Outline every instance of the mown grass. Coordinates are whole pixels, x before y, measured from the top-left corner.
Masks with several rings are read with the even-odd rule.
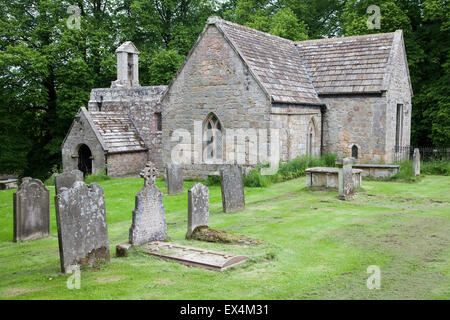
[[[220,186],[210,186],[210,226],[263,241],[263,245],[247,246],[184,240],[187,226],[187,189],[195,183],[186,181],[184,194],[164,196],[169,237],[177,243],[248,256],[250,261],[235,268],[222,272],[193,268],[151,257],[138,248],[126,258],[115,258],[115,244],[127,241],[135,195],[142,186],[142,179],[135,178],[115,179],[99,182],[105,190],[111,262],[99,269],[81,271],[81,290],[69,290],[65,284],[69,276],[59,273],[59,254],[53,200],[51,210],[51,238],[19,243],[12,243],[12,190],[0,191],[0,299],[319,299],[323,298],[340,299],[450,299],[450,222],[449,211],[450,177],[428,176],[416,183],[364,181],[362,190],[353,201],[338,201],[336,192],[312,191],[304,188],[304,178],[273,184],[265,188],[246,188],[246,210],[229,214],[221,213]],[[366,270],[369,265],[378,265],[382,269],[381,290],[367,290],[366,283],[368,276]],[[166,193],[164,182],[158,179],[157,186]],[[50,188],[53,198],[55,188]]]

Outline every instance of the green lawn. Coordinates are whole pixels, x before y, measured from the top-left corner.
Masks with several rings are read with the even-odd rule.
[[[310,191],[304,188],[304,178],[276,184],[264,189],[246,188],[246,210],[235,213],[222,214],[220,187],[210,187],[210,226],[264,241],[263,245],[251,246],[219,244],[185,240],[187,221],[187,190],[194,182],[186,182],[184,194],[164,197],[169,237],[177,243],[248,256],[249,262],[223,272],[193,268],[151,257],[138,248],[127,258],[115,258],[115,244],[127,241],[135,195],[143,184],[143,179],[115,179],[99,183],[105,189],[111,262],[100,269],[83,270],[81,274],[81,290],[67,290],[66,283],[69,275],[60,274],[58,243],[53,200],[51,210],[51,238],[19,243],[12,243],[13,229],[12,190],[0,191],[0,299],[450,299],[450,177],[429,176],[414,184],[370,181],[363,181],[364,188],[353,201],[338,201],[336,192]],[[370,264],[381,267],[381,290],[370,290],[366,288],[367,268]],[[158,180],[158,186],[165,192],[164,183]]]

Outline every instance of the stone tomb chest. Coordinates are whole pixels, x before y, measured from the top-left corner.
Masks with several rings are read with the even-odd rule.
[[[354,164],[351,166],[355,169],[362,169],[362,174],[361,172],[362,177],[387,178],[392,176],[399,172],[400,166],[401,165],[395,165],[373,164]]]
[[[338,175],[338,168],[330,167],[313,167],[305,170],[306,176],[306,187],[317,187],[334,188],[338,188],[339,184]],[[355,189],[360,188],[361,184],[362,170],[358,169],[353,169],[352,171]]]

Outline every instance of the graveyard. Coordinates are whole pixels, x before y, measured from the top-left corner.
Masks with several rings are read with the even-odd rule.
[[[71,275],[61,272],[55,204],[55,186],[46,186],[50,193],[50,236],[30,241],[13,242],[13,194],[17,189],[0,191],[0,299],[450,299],[450,218],[448,214],[450,183],[448,176],[426,176],[414,183],[364,180],[362,186],[350,200],[340,200],[336,189],[312,189],[306,187],[306,177],[274,184],[264,188],[244,187],[245,206],[224,213],[227,202],[223,203],[221,185],[209,185],[209,227],[253,239],[256,243],[242,244],[186,240],[186,232],[193,222],[188,219],[188,201],[188,192],[197,182],[185,180],[182,193],[169,194],[164,180],[157,178],[154,184],[161,190],[167,230],[167,243],[247,257],[245,262],[223,271],[208,270],[161,259],[150,255],[140,246],[133,246],[125,257],[116,257],[116,245],[128,242],[137,204],[136,195],[145,188],[142,178],[116,178],[98,182],[104,193],[109,261],[97,261],[91,268],[81,266],[80,289],[68,289],[67,282]],[[367,290],[367,267],[378,264],[382,271],[382,284],[380,290]],[[89,189],[78,182],[70,189],[62,189],[64,194],[77,192],[86,199],[86,192],[102,193],[96,186]],[[62,196],[58,198],[61,218],[65,200]]]

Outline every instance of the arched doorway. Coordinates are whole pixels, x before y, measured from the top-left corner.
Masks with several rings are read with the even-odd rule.
[[[78,169],[83,172],[84,177],[87,175],[92,173],[92,155],[91,151],[87,145],[83,144],[79,147],[78,154]]]

